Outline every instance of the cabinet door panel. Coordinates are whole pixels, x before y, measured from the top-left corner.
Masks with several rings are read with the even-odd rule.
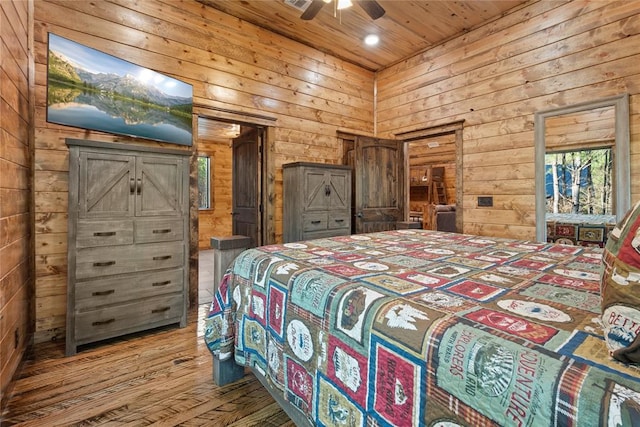
[[[332,172],[330,176],[330,182],[328,208],[332,210],[335,209],[349,209],[351,201],[350,199],[351,175],[351,171],[339,171],[335,172]]]
[[[305,210],[309,211],[316,210],[326,210],[328,207],[328,198],[330,190],[329,174],[324,170],[307,169],[305,174],[306,186]]]
[[[135,179],[135,157],[125,155],[84,152],[80,155],[79,167],[80,183],[78,190],[79,208],[79,217],[84,218],[102,218],[109,217],[114,218],[132,216],[134,212],[134,195]]]
[[[136,216],[180,215],[183,209],[182,202],[182,183],[183,173],[182,168],[183,162],[178,158],[145,156],[137,158],[136,171]]]

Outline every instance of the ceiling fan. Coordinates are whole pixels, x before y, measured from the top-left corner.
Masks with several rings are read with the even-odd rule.
[[[376,0],[352,0],[357,4],[374,20],[379,18],[385,14],[385,10],[379,4]],[[319,12],[326,3],[330,3],[332,0],[312,0],[311,4],[306,9],[301,16],[301,19],[306,20],[312,20]],[[342,9],[351,6],[351,0],[335,0],[337,9]]]

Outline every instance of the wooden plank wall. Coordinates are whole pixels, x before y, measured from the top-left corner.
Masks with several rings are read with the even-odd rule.
[[[594,147],[595,148],[610,146],[615,143],[615,107],[607,107],[598,109],[552,117],[545,118],[545,145],[547,152],[552,151],[563,151],[570,150],[572,146],[576,146],[580,148]]]
[[[25,350],[33,319],[31,306],[34,276],[32,270],[33,264],[31,179],[32,175],[31,118],[29,83],[29,14],[33,4],[23,1],[1,1],[0,6],[0,202],[0,400],[4,400],[7,388]]]
[[[535,1],[503,17],[377,73],[377,127],[380,137],[464,119],[463,141],[463,229],[464,233],[535,239],[534,135],[533,130],[534,112],[629,92],[631,107],[631,188],[632,202],[640,199],[640,30],[640,9],[636,1],[606,2],[572,1]],[[477,196],[494,196],[494,208],[477,208]]]
[[[232,218],[231,214],[232,208],[232,155],[231,140],[221,141],[214,141],[198,139],[198,154],[211,157],[211,209],[199,211],[199,233],[198,245],[199,249],[210,249],[210,238],[216,236],[232,235]]]
[[[51,32],[143,66],[171,75],[193,85],[195,103],[200,114],[215,118],[219,111],[234,111],[237,115],[259,115],[275,119],[273,159],[275,166],[275,221],[276,239],[282,239],[282,164],[294,161],[319,161],[340,164],[342,149],[336,137],[336,130],[370,134],[373,130],[373,73],[364,70],[206,7],[192,0],[149,0],[134,2],[128,0],[92,1],[36,1],[34,31],[36,66],[35,168],[36,240],[36,342],[63,338],[65,325],[68,151],[63,140],[70,137],[99,140],[135,142],[122,138],[46,123],[46,73],[47,33]],[[197,231],[192,231],[192,249],[198,243]],[[191,288],[198,285],[191,274]],[[192,175],[192,186],[197,182]]]

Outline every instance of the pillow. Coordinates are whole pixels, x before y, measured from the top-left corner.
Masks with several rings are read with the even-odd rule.
[[[625,363],[640,363],[640,201],[626,215],[621,222],[611,231],[603,255],[603,268],[601,276],[601,289],[602,319],[606,343],[613,357]]]

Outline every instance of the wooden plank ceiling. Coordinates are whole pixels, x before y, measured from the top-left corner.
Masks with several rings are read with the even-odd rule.
[[[527,1],[521,0],[441,0],[435,1],[413,0],[377,0],[387,13],[374,21],[355,1],[352,7],[336,12],[334,2],[324,5],[312,21],[300,19],[302,11],[281,0],[197,0],[198,2],[259,26],[370,70],[377,71],[412,55],[502,16],[510,9],[518,7]],[[363,39],[367,34],[377,34],[381,39],[376,47],[365,46]],[[311,0],[289,0],[294,3],[308,5]]]

